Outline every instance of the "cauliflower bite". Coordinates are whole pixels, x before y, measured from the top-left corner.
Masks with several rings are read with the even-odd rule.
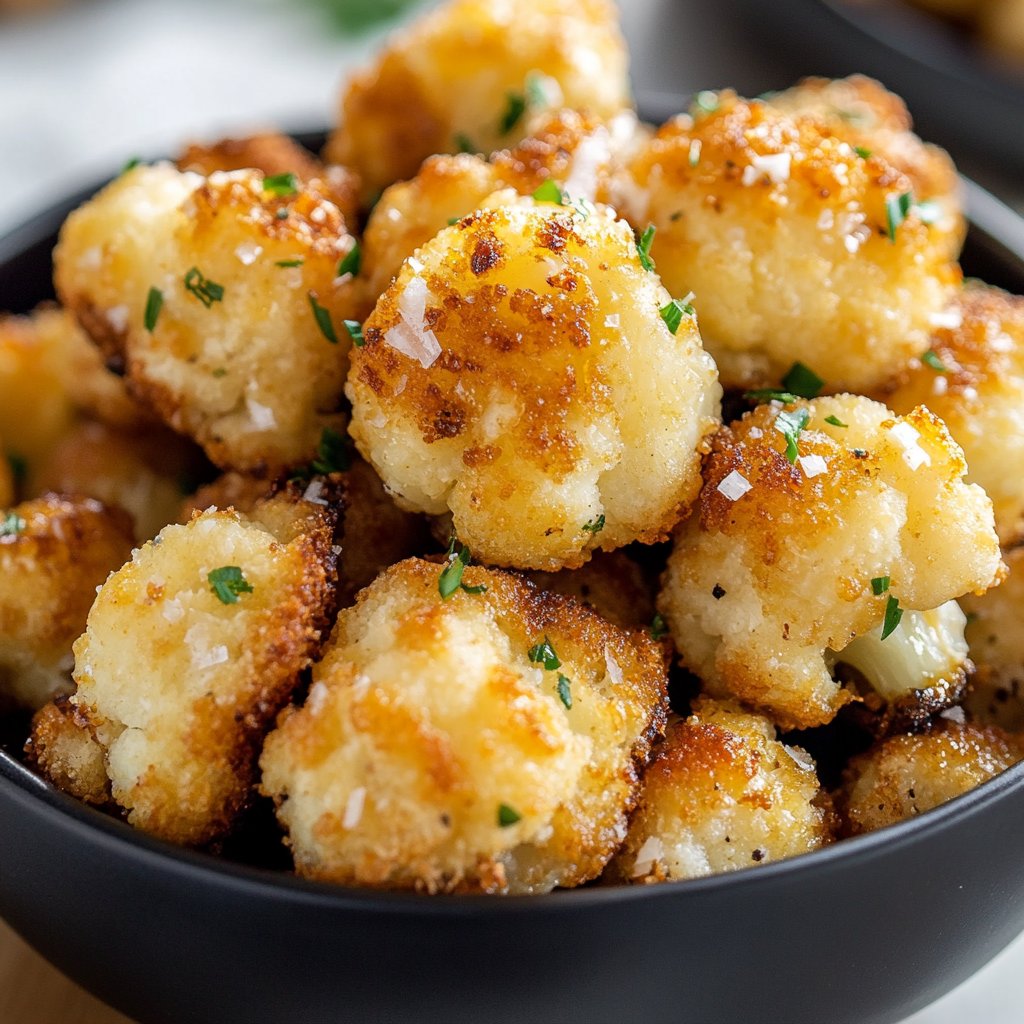
[[[996,727],[980,727],[952,719],[942,719],[930,733],[892,736],[851,760],[844,774],[841,790],[836,795],[836,805],[845,834],[856,834],[874,830],[920,814],[970,790],[1024,758],[1024,748],[1019,737],[1012,737]]]
[[[621,153],[632,144],[640,131],[636,116],[625,111],[608,124],[571,110],[560,110],[540,119],[528,137],[511,149],[497,151],[486,161],[481,156],[466,154],[433,156],[426,160],[414,178],[388,187],[374,207],[363,238],[363,260],[366,295],[374,303],[396,277],[404,260],[448,225],[484,205],[486,199],[498,189],[512,188],[522,195],[531,195],[549,179],[556,181],[574,200],[607,201],[612,169]]]
[[[617,13],[610,0],[537,0],[531,3],[514,3],[509,0],[451,0],[395,36],[370,68],[350,79],[341,98],[340,125],[327,143],[327,159],[357,170],[369,195],[398,180],[411,178],[427,156],[469,149],[485,153],[516,142],[527,134],[531,114],[562,106],[586,110],[599,117],[610,117],[631,105],[626,47],[618,28]]]
[[[699,676],[712,696],[732,696],[771,715],[785,729],[826,724],[854,695],[834,680],[830,668],[848,658],[881,696],[890,701],[923,689],[932,706],[945,693],[947,703],[961,686],[966,648],[962,641],[963,615],[940,606],[969,591],[982,591],[999,580],[1003,571],[990,502],[980,487],[962,482],[966,469],[962,453],[939,420],[922,407],[901,418],[867,398],[846,395],[789,405],[765,404],[719,432],[706,462],[698,512],[679,527],[658,602],[686,667]]]
[[[676,295],[694,292],[706,346],[715,359],[726,388],[776,384],[796,360],[812,367],[832,391],[863,391],[884,381],[896,366],[927,348],[931,316],[947,307],[960,273],[954,261],[959,244],[958,230],[923,213],[913,201],[913,182],[877,153],[863,160],[851,145],[814,118],[787,115],[760,101],[743,101],[725,92],[711,100],[699,94],[712,111],[696,117],[680,116],[663,125],[620,183],[620,208],[638,228],[650,223],[657,228],[651,251],[666,287]]]
[[[185,525],[167,526],[99,590],[84,634],[75,645],[75,708],[103,749],[113,799],[133,825],[169,841],[200,846],[224,835],[249,799],[258,747],[265,731],[317,651],[332,599],[334,567],[332,545],[336,514],[329,506],[307,502],[288,490],[257,507],[250,517],[227,511],[202,513]]]
[[[632,231],[606,207],[575,210],[508,195],[507,204],[479,211],[446,229],[409,259],[364,326],[365,346],[354,349],[346,392],[354,405],[350,435],[402,507],[438,515],[450,510],[459,536],[485,563],[548,570],[582,565],[594,550],[662,539],[697,495],[703,442],[718,420],[721,392],[711,358],[703,351],[693,312],[673,303],[656,276],[642,269]]]
[[[36,463],[29,477],[28,493],[38,494],[49,491],[87,495],[109,506],[117,506],[129,513],[134,523],[136,541],[151,539],[167,524],[176,520],[182,496],[182,481],[191,477],[199,461],[199,453],[183,439],[165,430],[150,429],[146,432],[117,431],[97,422],[82,421],[58,441],[50,454]]]
[[[877,153],[911,180],[915,201],[934,204],[936,215],[951,218],[946,227],[958,230],[961,242],[965,231],[957,172],[949,154],[939,147],[925,143],[912,131],[912,120],[903,100],[876,81],[863,75],[853,75],[842,79],[806,78],[792,88],[768,97],[768,104],[789,114],[812,117],[826,124],[832,132],[852,145],[860,158],[867,159]]]
[[[997,530],[1004,546],[1021,538],[1024,521],[1024,377],[1024,299],[981,284],[971,284],[963,289],[957,302],[937,319],[928,352],[919,353],[885,394],[886,404],[901,414],[918,405],[925,405],[942,419],[963,449],[968,463],[968,478],[982,486],[993,501]]]
[[[87,803],[103,806],[111,803],[109,780],[107,774],[104,749],[93,733],[87,719],[81,715],[65,693],[39,709],[33,718],[31,734],[25,748],[29,762],[59,789]]]
[[[813,760],[805,751],[777,742],[775,727],[764,717],[744,712],[735,704],[699,697],[689,718],[673,720],[644,776],[638,806],[631,818],[627,839],[610,866],[609,877],[625,882],[646,883],[685,879],[734,870],[810,852],[832,841],[832,814],[820,787]]]
[[[49,494],[0,512],[0,704],[37,709],[59,691],[70,688],[70,672],[73,664],[72,645],[85,629],[86,617],[99,585],[130,556],[132,545],[131,521],[118,509],[109,509],[92,499]]]
[[[340,210],[347,225],[352,229],[359,221],[359,179],[353,172],[337,165],[326,167],[308,151],[289,137],[276,133],[263,133],[238,139],[223,139],[211,144],[190,144],[176,162],[179,169],[208,176],[217,171],[256,169],[269,176],[294,174],[302,181],[318,180],[325,188],[325,194]]]
[[[665,726],[666,684],[659,647],[641,633],[626,633],[570,599],[542,592],[514,574],[468,566],[447,601],[438,592],[451,568],[412,558],[385,571],[339,619],[304,706],[286,713],[264,746],[262,791],[275,799],[300,875],[341,883],[388,888],[537,894],[597,877],[622,838],[651,740]]]
[[[1024,617],[1024,547],[1017,547],[1003,554],[1010,572],[1002,584],[982,596],[964,598],[962,604],[969,617],[966,634],[971,656],[977,668],[964,705],[973,718],[984,724],[995,724],[1013,732],[1024,732],[1024,629],[1021,622]]]
[[[123,362],[131,389],[172,427],[195,438],[215,463],[226,468],[271,472],[309,459],[325,426],[341,429],[340,402],[350,338],[342,322],[352,307],[349,285],[335,281],[338,262],[354,244],[336,207],[322,195],[318,183],[266,178],[259,171],[216,172],[208,179],[159,165],[130,170],[67,218],[55,254],[55,281],[65,304],[106,354]]]

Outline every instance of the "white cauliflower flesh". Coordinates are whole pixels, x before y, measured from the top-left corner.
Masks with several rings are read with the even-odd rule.
[[[831,812],[827,798],[823,798],[813,760],[805,751],[777,742],[774,725],[764,717],[744,712],[735,704],[700,698],[688,719],[673,721],[646,772],[637,809],[631,817],[628,838],[608,870],[611,878],[632,884],[686,879],[768,863],[819,848],[832,840]]]
[[[437,515],[450,511],[459,536],[485,563],[548,570],[582,565],[593,551],[664,538],[695,497],[700,485],[700,460],[706,437],[717,424],[721,391],[689,306],[675,306],[655,275],[642,267],[632,231],[606,207],[579,210],[510,195],[506,202],[480,211],[447,228],[410,258],[365,325],[365,347],[355,348],[346,391],[353,404],[351,435],[402,507]]]
[[[274,471],[310,459],[324,428],[344,425],[339,409],[350,337],[342,322],[356,306],[352,284],[337,277],[338,264],[354,245],[339,211],[322,193],[318,182],[301,183],[292,176],[268,178],[258,171],[215,172],[208,178],[159,165],[131,169],[67,218],[55,254],[55,280],[62,299],[97,344],[123,365],[131,391],[174,429],[192,436],[218,466],[255,471]]]
[[[112,798],[134,826],[173,842],[198,846],[223,836],[248,802],[259,742],[317,650],[333,591],[332,539],[336,516],[329,508],[286,492],[258,506],[249,517],[228,511],[200,513],[186,525],[167,526],[101,587],[89,616],[87,630],[75,645],[75,712],[103,748]]]
[[[626,633],[570,599],[543,592],[516,575],[469,566],[448,600],[439,593],[443,566],[411,558],[386,571],[341,615],[304,705],[285,716],[267,740],[261,760],[263,793],[274,798],[301,876],[382,888],[531,894],[579,884],[599,875],[623,837],[651,740],[664,726],[666,681],[659,647],[642,633]]]
[[[735,697],[766,712],[786,728],[826,724],[855,695],[834,681],[830,668],[853,642],[882,627],[888,639],[854,648],[850,655],[890,701],[902,693],[909,697],[925,683],[952,691],[964,650],[956,635],[962,621],[954,610],[931,611],[968,592],[981,592],[999,580],[1004,571],[988,498],[978,486],[964,483],[964,456],[939,420],[922,408],[898,418],[882,405],[863,397],[842,396],[786,405],[764,404],[718,434],[706,464],[698,511],[678,528],[659,603],[686,667],[698,675],[713,695]],[[877,654],[903,630],[884,662]]]

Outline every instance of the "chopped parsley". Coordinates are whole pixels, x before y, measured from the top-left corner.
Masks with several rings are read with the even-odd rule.
[[[939,356],[933,349],[928,349],[921,357],[921,361],[931,369],[936,372],[942,374],[948,373],[948,369]]]
[[[659,309],[659,314],[672,334],[676,334],[681,323],[683,315],[693,316],[695,312],[693,305],[679,299],[674,299]]]
[[[860,146],[856,146],[858,147],[854,147],[854,152],[860,157],[865,160],[869,158],[872,154],[872,150]]]
[[[660,613],[656,613],[652,620],[649,630],[649,634],[652,639],[658,641],[667,635],[668,631],[667,625],[664,618]]]
[[[890,576],[886,575],[880,577],[872,578],[871,583],[872,592],[875,596],[879,596],[885,593],[890,588]]]
[[[237,603],[241,594],[253,592],[253,588],[246,579],[241,568],[237,566],[225,566],[212,570],[207,577],[212,590],[222,604],[229,605]]]
[[[589,521],[582,526],[582,531],[595,535],[605,528],[606,516],[602,513],[594,519]]]
[[[831,415],[825,418],[825,422],[837,427],[846,428],[849,426],[834,415]]]
[[[184,287],[208,309],[216,302],[222,302],[224,291],[223,286],[206,278],[198,268],[194,266],[184,276]]]
[[[287,197],[298,193],[298,180],[295,174],[291,172],[264,177],[262,185],[263,190],[280,197]]]
[[[155,287],[150,287],[147,297],[144,313],[144,323],[145,329],[151,333],[154,329],[163,304],[163,292]]]
[[[533,199],[539,202],[547,202],[561,205],[565,205],[565,196],[559,185],[553,179],[549,178],[533,192]]]
[[[518,812],[508,805],[503,803],[499,805],[497,813],[497,821],[499,826],[503,828],[513,825],[521,820],[521,816]]]
[[[566,709],[571,709],[573,702],[571,692],[571,681],[563,674],[559,672],[557,683],[557,694]]]
[[[314,293],[310,292],[308,296],[311,308],[318,327],[326,340],[332,344],[338,344],[338,339],[329,311],[319,304]]]
[[[548,671],[554,671],[561,667],[561,663],[548,637],[545,635],[544,640],[533,647],[529,650],[528,655],[529,660],[534,663],[542,664],[543,668]]]
[[[453,226],[459,223],[462,218],[458,216],[449,217],[447,222],[448,226]]]
[[[303,265],[303,258],[294,258],[292,259],[284,259],[275,262],[275,266],[282,268],[289,268],[298,267]]]
[[[0,537],[17,535],[25,530],[27,524],[25,520],[15,512],[9,511],[0,522]]]
[[[894,596],[890,595],[887,602],[883,622],[881,637],[883,641],[894,632],[899,625],[903,615],[903,611],[899,606],[898,599]]]
[[[693,112],[705,115],[715,112],[719,106],[719,98],[716,92],[709,90],[702,90],[696,94],[691,108]]]
[[[222,367],[218,367],[211,371],[213,378],[222,378],[226,376],[228,372],[226,368]]]
[[[340,277],[350,273],[354,278],[359,273],[361,266],[361,246],[357,240],[353,246],[345,256],[339,263],[336,274]]]
[[[365,343],[361,322],[354,320],[344,320],[343,322],[347,332],[352,340],[353,344],[357,347],[364,347]]]
[[[809,399],[816,398],[820,393],[824,384],[823,380],[803,363],[796,361],[782,379],[782,386],[785,392]]]
[[[323,431],[316,451],[316,455],[311,464],[311,468],[316,474],[327,475],[338,472],[344,472],[350,469],[350,458],[344,436],[327,426]]]
[[[471,561],[471,551],[467,546],[463,545],[457,555],[455,551],[456,538],[453,533],[446,556],[448,562],[440,575],[438,583],[439,592],[442,599],[446,600],[459,589],[471,594],[478,594],[486,592],[486,585],[472,586],[463,583],[463,574],[466,567]]]
[[[122,175],[127,173],[140,165],[141,161],[140,157],[132,157],[126,161],[121,170]]]
[[[656,266],[655,262],[650,255],[650,251],[656,231],[654,224],[649,224],[641,236],[637,244],[637,249],[641,265],[645,271],[654,271]]]
[[[773,401],[777,401],[783,404],[792,404],[799,400],[800,396],[786,391],[768,388],[763,388],[744,392],[744,398],[761,403],[767,403]]]
[[[896,231],[905,220],[913,204],[913,197],[911,191],[897,195],[893,194],[886,197],[885,203],[887,222],[887,233],[891,242],[895,243]]]
[[[467,135],[463,133],[455,133],[454,142],[458,153],[473,154],[477,153],[477,149]]]
[[[776,429],[780,430],[786,441],[786,459],[794,466],[799,455],[798,441],[799,435],[811,417],[809,411],[805,407],[791,411],[785,410],[779,413],[776,419]]]
[[[499,126],[502,135],[506,135],[514,129],[523,116],[527,108],[526,96],[521,93],[508,92],[506,100],[506,108],[502,115]]]

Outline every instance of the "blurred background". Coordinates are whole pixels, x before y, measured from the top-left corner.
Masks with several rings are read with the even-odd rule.
[[[340,83],[394,27],[430,0],[0,0],[0,235],[55,198],[113,175],[130,157],[151,158],[178,150],[188,141],[269,128],[310,129],[332,124]],[[651,116],[663,116],[684,106],[679,97],[699,89],[733,86],[747,96],[786,86],[805,74],[871,73],[907,100],[922,135],[949,148],[959,167],[1024,212],[1024,0],[699,0],[619,0],[631,52],[635,90]],[[955,1024],[978,1020],[994,1024],[1019,1024],[1024,983],[1024,940],[1020,940],[980,975],[933,1007],[912,1018],[913,1024]],[[56,983],[23,947],[12,957],[17,940],[0,925],[0,988],[20,992],[22,1006],[31,1005],[34,990]],[[75,1021],[96,1021],[85,1008]]]

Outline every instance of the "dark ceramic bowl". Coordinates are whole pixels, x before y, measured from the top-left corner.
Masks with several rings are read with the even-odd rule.
[[[697,881],[649,887],[584,889],[531,898],[431,897],[334,888],[164,845],[53,790],[0,749],[0,914],[38,951],[80,984],[141,1023],[318,1024],[373,1021],[509,1022],[814,1022],[894,1022],[933,1001],[975,972],[1024,928],[1024,764],[917,819],[795,859]],[[50,254],[60,222],[85,194],[57,205],[0,242],[0,308],[27,309],[50,294]],[[991,197],[968,185],[972,226],[964,259],[967,272],[1024,293],[1024,223]]]

